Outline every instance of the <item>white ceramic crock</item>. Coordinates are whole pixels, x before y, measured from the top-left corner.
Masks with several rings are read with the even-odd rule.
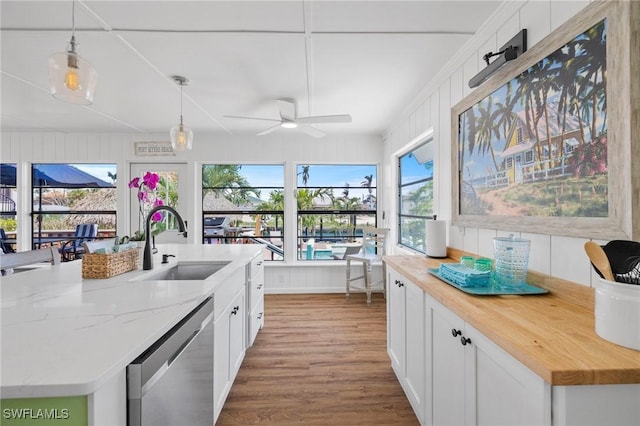
[[[626,284],[600,279],[595,284],[595,326],[596,332],[599,336],[616,344],[640,351],[640,285]]]

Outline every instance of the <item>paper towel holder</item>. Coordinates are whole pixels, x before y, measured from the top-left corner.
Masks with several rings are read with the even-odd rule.
[[[441,227],[436,227],[435,223],[438,215],[433,215],[433,222],[427,221],[425,225],[425,228],[431,227],[431,233],[425,229],[426,236],[425,240],[425,252],[427,257],[432,258],[447,258],[446,235],[446,221],[441,221]]]

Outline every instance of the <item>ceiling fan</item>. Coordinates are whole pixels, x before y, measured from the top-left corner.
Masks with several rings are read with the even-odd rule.
[[[287,98],[277,99],[279,111],[280,119],[263,118],[255,117],[234,116],[226,115],[226,118],[246,119],[268,121],[278,123],[258,133],[258,136],[269,134],[281,128],[290,129],[297,128],[303,132],[313,137],[320,138],[326,135],[326,133],[311,126],[310,124],[329,123],[349,123],[353,120],[349,114],[337,115],[315,116],[302,117],[298,117],[297,114],[296,102],[292,99]]]

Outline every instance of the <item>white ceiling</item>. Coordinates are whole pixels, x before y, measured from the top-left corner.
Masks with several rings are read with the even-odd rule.
[[[94,105],[88,107],[66,104],[49,95],[47,61],[50,54],[66,50],[71,31],[72,1],[1,1],[1,118],[2,132],[166,132],[180,120],[180,89],[169,76],[177,74],[190,79],[190,85],[184,88],[184,122],[197,132],[226,132],[233,135],[256,134],[272,123],[224,118],[226,114],[278,119],[277,98],[296,98],[299,116],[351,114],[353,123],[313,125],[329,133],[380,134],[492,13],[501,1],[358,1],[354,0],[220,1],[109,1],[77,0],[75,17],[78,51],[99,73]]]

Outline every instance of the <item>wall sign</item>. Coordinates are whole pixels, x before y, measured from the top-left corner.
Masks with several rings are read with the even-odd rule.
[[[135,142],[135,156],[175,156],[175,152],[173,150],[170,142]]]

